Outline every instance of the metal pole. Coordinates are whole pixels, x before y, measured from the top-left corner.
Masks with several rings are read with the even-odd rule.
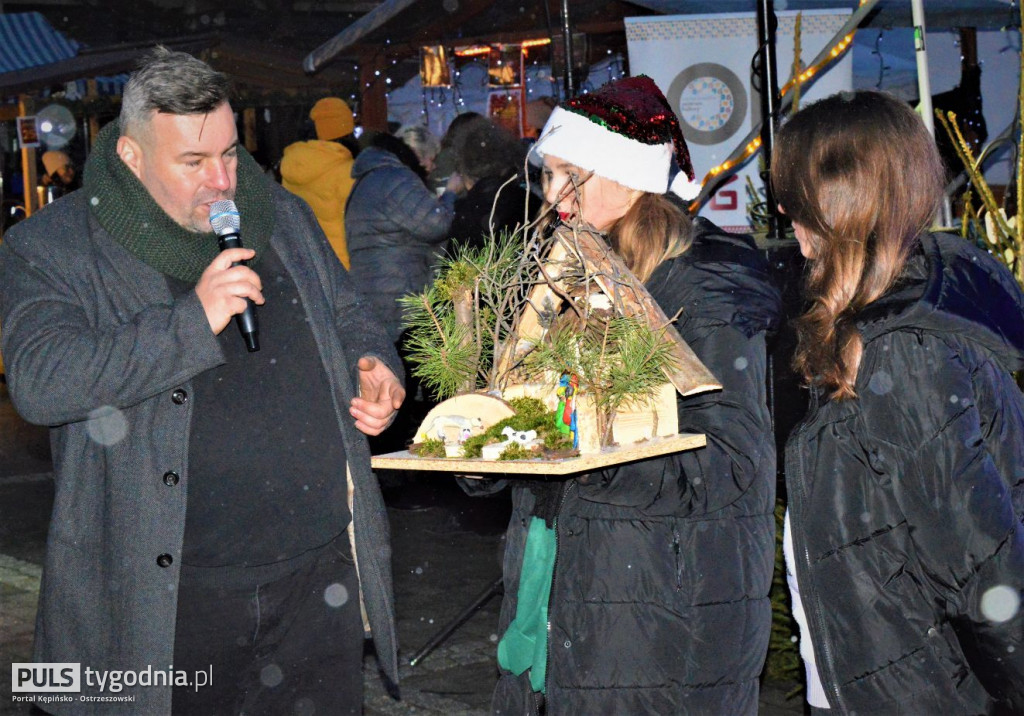
[[[934,137],[936,132],[929,73],[926,43],[926,30],[923,0],[911,0],[912,13],[919,96],[919,108],[922,119],[927,129]],[[946,227],[952,226],[952,208],[948,196],[944,196],[940,216],[935,217],[936,222]]]
[[[782,238],[781,223],[769,180],[772,155],[774,144],[777,108],[779,93],[777,76],[775,47],[777,23],[773,0],[759,0],[757,16],[761,60],[760,65],[761,86],[760,91],[760,100],[762,120],[761,131],[761,149],[764,166],[761,176],[765,192],[767,224],[767,238],[772,239]]]
[[[573,98],[576,93],[573,68],[574,57],[573,56],[573,50],[572,35],[569,12],[569,4],[568,0],[562,0],[563,37],[565,52],[565,69],[564,82],[567,98]]]
[[[842,27],[807,66],[817,66],[829,57],[834,46],[837,41],[849,34],[855,32],[862,20],[873,10],[880,0],[865,0],[854,12]],[[733,172],[722,172],[716,177],[706,177],[700,193],[694,202],[701,206],[720,186],[722,182],[731,176]],[[763,121],[759,120],[753,126],[750,132],[736,144],[736,148],[729,154],[725,161],[732,162],[744,155],[748,144],[761,134]],[[778,109],[779,114],[784,113],[792,104],[795,92],[790,92],[782,97]]]
[[[503,577],[499,576],[496,580],[477,595],[469,605],[438,632],[410,659],[409,665],[414,667],[421,662],[439,645],[467,621],[477,611],[481,608],[493,597],[503,593]]]

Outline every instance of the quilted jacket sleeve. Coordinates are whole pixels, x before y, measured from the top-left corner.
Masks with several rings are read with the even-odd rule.
[[[389,168],[380,172],[381,177],[387,176],[386,183],[387,188],[385,206],[401,206],[403,210],[389,212],[390,218],[406,233],[423,243],[432,244],[440,244],[446,240],[454,215],[454,194],[447,192],[441,197],[437,197],[412,171],[404,168]]]
[[[989,693],[1018,713],[1024,712],[1024,614],[1020,604],[1024,589],[1024,526],[1020,520],[1024,489],[1024,399],[1009,375],[974,347],[903,333],[889,339],[887,348],[894,365],[912,366],[893,381],[880,372],[870,376],[865,398],[867,424],[878,426],[872,440],[892,442],[904,467],[893,482],[894,495],[909,524],[917,558],[955,631],[968,662]],[[899,413],[871,413],[871,386],[886,393],[885,405]]]

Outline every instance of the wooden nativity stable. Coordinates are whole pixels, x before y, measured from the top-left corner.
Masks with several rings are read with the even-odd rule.
[[[676,393],[685,396],[722,388],[716,379],[700,361],[644,287],[599,235],[584,228],[562,226],[551,232],[535,231],[525,243],[519,233],[486,248],[471,266],[489,266],[513,255],[512,266],[486,278],[483,271],[445,296],[452,309],[448,318],[435,309],[427,322],[443,334],[445,321],[479,328],[483,316],[507,313],[509,321],[498,317],[486,343],[477,330],[478,354],[489,353],[476,381],[436,405],[421,423],[410,450],[372,457],[374,468],[446,471],[469,474],[501,473],[526,476],[571,474],[705,446],[705,435],[678,433]],[[557,416],[572,416],[573,451],[554,455],[538,450],[536,435],[506,427],[497,442],[483,446],[481,457],[466,458],[462,444],[515,414],[512,405],[518,398],[535,398]],[[613,375],[622,356],[603,352],[613,321],[646,329],[647,342],[639,345],[657,359],[657,379],[636,392],[609,399],[587,381],[589,374]],[[595,318],[598,334],[589,338],[603,344],[598,369],[574,373],[571,367],[556,369],[536,357],[558,340],[569,355],[583,353],[584,331],[594,332]],[[441,343],[437,355],[466,348],[472,353],[473,330],[452,333],[454,345]],[[443,441],[445,457],[424,457],[416,454],[418,446],[428,440]],[[511,460],[501,455],[512,442],[537,452]],[[427,294],[412,301],[421,307],[435,305]],[[647,356],[634,357],[630,361],[642,364]]]

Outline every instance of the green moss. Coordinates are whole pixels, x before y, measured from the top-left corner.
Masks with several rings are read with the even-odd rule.
[[[516,414],[524,419],[534,419],[538,417],[546,418],[554,414],[546,410],[543,402],[539,399],[527,397],[512,398],[509,403]]]
[[[427,439],[417,445],[413,451],[417,456],[427,458],[442,458],[446,457],[445,445],[443,441],[438,439]]]
[[[534,453],[517,443],[513,442],[506,447],[498,458],[499,461],[518,460],[530,459],[537,456]]]
[[[543,443],[545,450],[555,451],[570,450],[573,448],[573,441],[568,435],[557,430],[547,430],[543,436]]]
[[[492,436],[490,436],[489,431],[482,434],[469,437],[462,443],[463,453],[466,458],[480,458],[482,455],[482,447],[492,441]]]

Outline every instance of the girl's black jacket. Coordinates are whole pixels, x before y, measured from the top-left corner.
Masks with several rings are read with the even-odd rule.
[[[630,464],[570,480],[556,499],[557,556],[549,612],[546,712],[549,716],[591,714],[756,714],[759,678],[768,645],[771,617],[768,597],[774,562],[776,451],[766,399],[766,335],[780,320],[780,294],[768,278],[767,264],[749,237],[725,233],[703,218],[695,220],[693,245],[685,255],[660,265],[645,285],[667,316],[679,315],[675,327],[701,360],[724,386],[724,390],[678,399],[679,431],[706,434],[707,447]],[[519,574],[530,516],[538,510],[534,491],[512,479],[514,508],[508,531],[504,566],[505,594],[501,615],[501,634],[515,613]],[[526,677],[503,672],[494,695],[494,713],[529,713],[534,700]]]
[[[813,398],[809,414],[788,439],[785,464],[796,571],[819,670],[832,710],[838,714],[937,714],[1024,713],[1024,614],[1020,606],[1024,577],[1024,399],[1010,372],[1024,368],[1024,295],[1008,271],[987,254],[954,235],[926,235],[895,288],[856,317],[865,345],[856,384],[857,399],[842,401]]]

